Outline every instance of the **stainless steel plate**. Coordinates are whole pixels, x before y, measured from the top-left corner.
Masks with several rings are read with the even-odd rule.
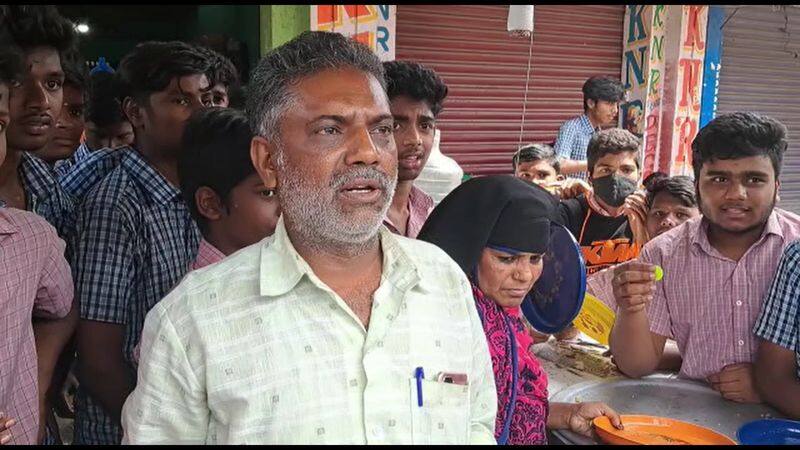
[[[584,402],[604,402],[621,414],[638,414],[660,416],[684,421],[712,429],[736,440],[736,430],[746,422],[767,417],[782,418],[783,416],[775,410],[765,405],[740,404],[723,399],[720,394],[702,383],[684,380],[647,377],[639,380],[622,378],[584,382],[565,388],[551,397],[550,401],[567,403]],[[552,433],[567,443],[589,445],[599,443],[566,430],[559,430]]]

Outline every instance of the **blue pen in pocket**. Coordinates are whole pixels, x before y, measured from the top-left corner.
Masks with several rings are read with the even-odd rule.
[[[417,387],[417,394],[418,406],[421,407],[423,406],[422,381],[424,377],[424,372],[422,367],[417,367],[415,370],[415,375]]]

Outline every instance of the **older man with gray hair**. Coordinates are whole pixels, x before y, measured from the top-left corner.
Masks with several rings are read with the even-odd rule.
[[[337,34],[308,31],[264,57],[253,75],[247,109],[255,134],[250,153],[261,178],[276,177],[283,214],[274,235],[233,255],[220,263],[193,272],[148,314],[143,333],[137,387],[125,403],[122,419],[126,443],[235,444],[448,444],[493,443],[497,400],[488,348],[466,276],[444,252],[429,244],[394,235],[382,226],[398,178],[393,126],[381,63],[367,47]]]

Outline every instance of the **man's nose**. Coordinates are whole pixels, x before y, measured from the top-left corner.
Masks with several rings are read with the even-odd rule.
[[[747,197],[747,190],[745,186],[741,183],[733,182],[730,186],[726,191],[725,196],[726,199],[733,199],[742,200]]]
[[[33,82],[27,82],[24,89],[25,101],[25,107],[38,110],[45,110],[50,109],[50,102],[44,86],[39,83]]]
[[[348,144],[348,148],[346,156],[346,164],[358,164],[373,165],[378,162],[378,150],[371,138],[368,128],[363,130],[356,132]]]
[[[662,220],[660,224],[661,227],[667,227],[672,228],[676,226],[677,224],[677,220],[674,216],[673,214],[668,214],[662,218]]]
[[[404,145],[409,146],[420,146],[422,143],[421,136],[419,132],[415,126],[411,126],[406,135]]]

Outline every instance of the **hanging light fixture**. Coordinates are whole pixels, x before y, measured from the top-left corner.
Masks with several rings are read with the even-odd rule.
[[[525,123],[526,119],[528,95],[530,86],[534,23],[534,5],[510,5],[507,26],[508,31],[511,36],[524,38],[528,40],[528,51],[527,68],[525,80],[524,92],[520,122],[520,127],[518,144],[518,148],[522,147],[525,131]]]
[[[513,36],[518,37],[529,38],[532,36],[534,29],[534,5],[510,5],[509,9],[507,25],[508,32]]]
[[[76,24],[75,23],[74,28],[77,32],[81,34],[85,34],[89,33],[90,29],[89,25],[85,22],[80,22]]]

